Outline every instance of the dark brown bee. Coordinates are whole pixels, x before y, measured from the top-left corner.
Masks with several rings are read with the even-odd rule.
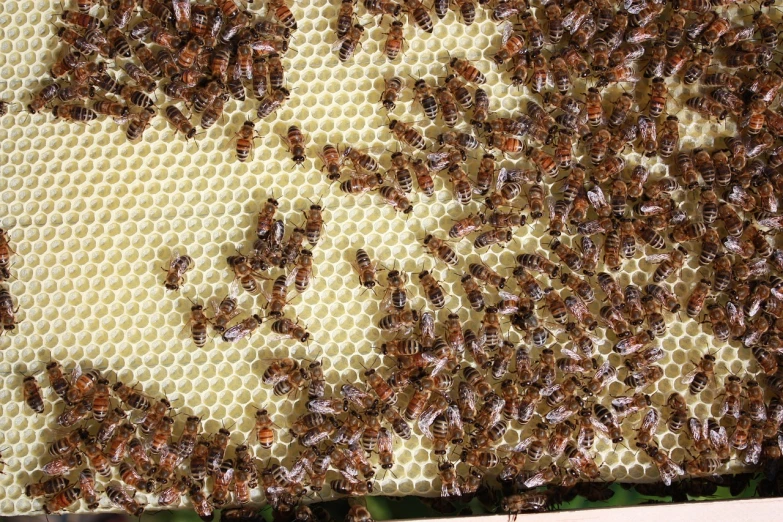
[[[336,30],[338,39],[343,38],[349,31],[353,23],[353,19],[355,15],[355,0],[342,0],[338,13],[337,20],[337,30]]]
[[[44,405],[40,387],[35,376],[26,376],[23,381],[23,395],[25,404],[31,409],[37,413],[43,413],[44,409]]]
[[[270,92],[260,103],[257,113],[258,119],[263,119],[270,115],[280,108],[282,105],[288,98],[290,94],[288,90],[282,87],[278,88],[273,88]]]
[[[701,360],[692,371],[682,377],[681,382],[684,384],[688,384],[690,393],[694,395],[700,393],[714,377],[715,356],[708,354],[703,356]]]
[[[193,138],[197,132],[195,128],[176,106],[170,105],[165,110],[165,115],[168,120],[177,130],[185,135],[187,139]]]
[[[706,97],[691,97],[686,102],[686,106],[698,112],[706,118],[710,119],[714,117],[721,121],[725,119],[728,113],[728,111],[725,106]]]
[[[445,294],[439,282],[427,271],[422,271],[419,275],[419,281],[427,298],[434,307],[439,309],[445,307]]]
[[[85,123],[95,120],[97,116],[96,112],[88,108],[77,105],[67,104],[69,105],[57,105],[52,108],[52,113],[55,118],[59,118],[70,121]]]
[[[332,47],[333,51],[338,51],[338,54],[340,61],[344,62],[350,59],[354,54],[356,50],[360,45],[360,40],[364,32],[364,27],[356,23],[346,34],[345,36],[335,42]]]
[[[251,336],[254,331],[260,326],[262,321],[261,317],[257,315],[254,315],[245,319],[239,323],[225,330],[221,337],[224,342],[235,342],[247,337]]]

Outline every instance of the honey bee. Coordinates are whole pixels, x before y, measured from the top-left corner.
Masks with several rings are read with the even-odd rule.
[[[250,336],[262,323],[262,318],[255,314],[252,316],[247,318],[224,331],[221,336],[221,339],[225,342],[233,343]]]
[[[58,492],[52,497],[45,501],[42,507],[42,509],[46,515],[67,509],[73,504],[81,498],[81,489],[75,485],[72,485],[63,490]]]
[[[706,353],[691,372],[682,377],[681,382],[684,384],[689,384],[689,392],[693,395],[700,393],[714,377],[715,356]]]
[[[32,484],[28,484],[25,488],[25,493],[27,497],[34,498],[44,496],[49,496],[54,495],[68,488],[70,484],[67,478],[61,476],[57,476],[41,482]]]
[[[352,482],[346,479],[341,479],[339,480],[334,480],[330,482],[330,486],[336,493],[346,495],[359,497],[360,496],[365,496],[373,491],[373,485],[371,481],[363,482]],[[406,0],[409,2],[412,0]]]
[[[272,331],[278,334],[281,339],[295,339],[305,344],[311,335],[306,330],[306,328],[287,318],[282,318],[274,321],[272,325]]]
[[[31,409],[37,413],[43,413],[44,409],[44,405],[40,387],[35,376],[26,376],[23,380],[23,395],[25,404]]]
[[[343,38],[349,31],[352,25],[355,13],[355,0],[342,0],[338,13],[337,20],[337,30],[336,30],[338,39]]]
[[[673,462],[667,454],[656,446],[650,443],[644,450],[647,455],[652,459],[659,471],[661,481],[667,486],[671,485],[672,480],[676,479],[677,477],[685,474],[685,472],[680,466]]]
[[[426,150],[427,144],[423,136],[409,123],[404,123],[397,120],[390,120],[389,128],[398,140],[414,148],[421,150]]]
[[[364,26],[357,24],[350,28],[346,34],[335,42],[332,46],[332,50],[338,52],[338,54],[340,61],[344,62],[350,59],[354,54],[356,50],[360,45],[360,40],[364,32]]]
[[[283,87],[278,88],[273,88],[260,102],[257,112],[257,117],[260,119],[264,119],[279,109],[288,98],[290,95],[289,91]]]
[[[82,453],[74,452],[59,457],[42,466],[41,471],[45,474],[54,477],[62,476],[69,473],[83,464]]]

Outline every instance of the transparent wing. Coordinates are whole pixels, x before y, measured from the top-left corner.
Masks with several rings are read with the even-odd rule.
[[[616,377],[616,369],[608,360],[598,368],[594,376],[594,379],[604,382],[608,381]]]
[[[720,448],[724,448],[728,447],[728,438],[727,433],[725,427],[721,427],[717,430],[713,430],[709,432],[710,441],[713,447],[717,449]]]
[[[502,32],[502,36],[501,45],[505,45],[513,33],[513,25],[510,23],[508,23],[504,25]]]
[[[524,482],[525,486],[529,488],[534,488],[543,485],[547,483],[546,476],[544,471],[540,471],[534,475]]]
[[[580,361],[584,359],[584,356],[583,356],[576,352],[570,349],[566,348],[561,348],[561,353],[568,358]]]
[[[725,248],[730,252],[739,255],[740,255],[744,252],[742,248],[741,243],[736,237],[729,236],[724,239],[723,243]]]
[[[521,299],[517,295],[507,291],[503,290],[499,290],[498,295],[502,298],[508,300],[518,301]]]
[[[645,257],[645,261],[652,264],[658,264],[671,258],[671,253],[663,253],[659,254],[650,255]]]
[[[617,410],[621,409],[626,408],[633,405],[634,401],[634,397],[620,397],[612,400],[611,403]]]
[[[697,367],[681,378],[680,381],[683,384],[689,384],[693,381],[695,377],[699,372],[700,371],[698,367]]]
[[[657,409],[651,408],[644,417],[638,430],[654,434],[657,430],[660,419],[660,415]]]
[[[693,438],[694,442],[701,442],[704,438],[704,427],[701,422],[697,419],[692,417],[693,418],[688,419],[688,428],[692,438]]]
[[[608,206],[605,196],[601,188],[597,185],[594,185],[587,193],[587,197],[590,202],[596,209],[603,208]]]
[[[552,424],[557,424],[562,422],[566,420],[576,412],[565,405],[563,405],[549,412],[545,417],[546,421]]]
[[[342,37],[344,38],[339,39],[332,44],[331,48],[332,52],[337,52],[340,48],[342,46],[343,42],[347,40],[347,37]]]

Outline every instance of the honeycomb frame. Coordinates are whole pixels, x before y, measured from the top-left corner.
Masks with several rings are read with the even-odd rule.
[[[359,287],[351,265],[354,249],[365,247],[373,259],[412,273],[433,267],[450,295],[439,319],[452,310],[467,315],[458,275],[428,255],[421,241],[426,232],[445,237],[452,221],[479,207],[474,201],[466,210],[454,200],[449,182],[437,175],[435,197],[413,194],[414,212],[404,217],[372,195],[350,198],[326,180],[316,155],[325,143],[348,143],[375,151],[395,147],[385,111],[379,110],[384,79],[390,76],[440,78],[446,75],[446,49],[458,49],[485,73],[493,112],[509,116],[528,98],[540,99],[526,88],[513,89],[489,58],[501,41],[497,26],[480,7],[475,24],[466,28],[452,9],[430,35],[406,24],[407,48],[400,62],[388,63],[381,51],[387,22],[370,26],[354,59],[343,65],[330,49],[338,6],[322,3],[291,6],[300,26],[291,40],[295,51],[283,59],[292,96],[275,117],[258,123],[260,139],[249,163],[237,163],[230,140],[256,102],[228,102],[225,121],[188,143],[159,117],[140,143],[131,144],[108,118],[88,125],[53,121],[50,114],[10,114],[0,119],[0,221],[17,253],[9,288],[18,301],[21,321],[14,334],[0,336],[0,444],[5,474],[0,476],[0,515],[33,513],[41,503],[24,498],[24,484],[38,479],[54,419],[50,400],[44,415],[34,415],[22,403],[22,372],[39,372],[51,357],[69,368],[78,362],[107,369],[125,382],[138,382],[149,394],[179,401],[178,410],[203,416],[207,432],[216,432],[224,418],[234,421],[232,444],[241,443],[252,431],[255,406],[266,405],[280,427],[303,409],[305,401],[276,396],[258,381],[268,359],[276,357],[324,358],[328,394],[346,382],[356,382],[379,355],[377,348],[383,337],[377,327],[380,297]],[[315,278],[307,292],[291,305],[313,336],[309,348],[292,341],[276,341],[266,325],[250,339],[229,345],[215,338],[202,350],[180,336],[193,300],[224,296],[232,277],[224,258],[252,243],[256,212],[269,195],[277,198],[288,226],[301,221],[300,212],[319,199],[325,210],[326,230],[314,252]],[[10,1],[0,4],[0,72],[3,101],[25,105],[25,93],[36,88],[59,49],[53,22],[58,8],[42,0]],[[670,392],[685,388],[676,382],[682,368],[711,349],[726,368],[701,397],[687,396],[691,413],[707,417],[726,371],[739,375],[755,371],[749,351],[717,340],[694,320],[672,323],[663,340],[665,376],[650,394],[655,405],[662,405]],[[376,495],[439,495],[437,465],[426,442],[416,430],[411,441],[395,441],[396,468],[377,483]],[[478,253],[466,239],[454,245],[463,264],[479,258],[493,267],[511,267],[517,251],[546,253],[547,234],[543,222],[517,229],[511,245]],[[637,452],[599,440],[596,447],[604,480],[633,481],[658,480],[654,465],[638,461]],[[734,130],[733,123],[708,122],[690,110],[680,112],[681,148],[709,146]],[[161,270],[175,248],[188,253],[197,263],[181,293],[164,290]],[[417,123],[431,145],[443,126],[426,122],[408,93],[389,116]],[[292,123],[308,134],[308,160],[296,169],[280,137]],[[637,257],[624,263],[620,283],[645,284],[650,266]],[[700,277],[693,257],[672,289],[684,296]],[[656,178],[668,172],[668,162],[630,153],[629,164],[646,164]],[[660,428],[660,445],[668,450],[681,446],[685,439]],[[267,456],[285,461],[288,442],[283,434]],[[669,82],[673,99],[683,99],[692,89]],[[257,308],[254,297],[240,293],[240,307],[247,312]],[[621,381],[608,388],[613,396],[627,392]],[[410,285],[418,307],[425,302],[417,285]],[[506,158],[499,166],[511,166],[525,160]],[[613,87],[604,97],[611,100],[622,91]],[[618,366],[622,358],[611,352],[607,358]],[[516,442],[514,429],[508,431],[506,443]],[[383,154],[382,171],[388,167],[388,154]],[[642,87],[636,107],[646,98]],[[577,82],[575,93],[587,87]]]

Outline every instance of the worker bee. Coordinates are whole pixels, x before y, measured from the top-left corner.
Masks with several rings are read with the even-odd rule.
[[[486,79],[484,75],[467,60],[459,58],[454,58],[450,61],[450,65],[456,74],[460,76],[468,82],[480,85],[486,83]]]
[[[261,325],[262,321],[261,317],[257,315],[254,315],[245,319],[239,323],[225,330],[221,336],[223,341],[233,343],[247,337],[251,336],[254,331]]]
[[[427,148],[427,144],[424,138],[410,123],[406,123],[395,120],[390,121],[389,128],[399,141],[412,147],[420,150],[424,150]]]
[[[681,475],[685,475],[685,471],[678,465],[672,461],[668,454],[653,444],[649,444],[644,450],[647,455],[652,459],[659,471],[661,480],[666,486],[670,486],[672,481]]]
[[[59,457],[43,465],[41,471],[45,474],[54,477],[62,476],[72,471],[83,464],[82,453],[74,452]]]
[[[290,94],[286,88],[281,87],[279,88],[273,88],[260,102],[257,112],[257,117],[262,120],[276,111],[277,111],[288,98]]]
[[[356,24],[350,28],[346,34],[335,42],[332,46],[332,51],[337,51],[340,61],[344,62],[350,59],[354,54],[356,50],[360,45],[360,40],[364,32],[364,26]]]
[[[23,395],[25,404],[31,409],[37,413],[43,413],[44,409],[44,403],[40,387],[35,376],[26,376],[23,380]]]
[[[684,384],[689,384],[689,392],[694,395],[700,393],[714,377],[715,356],[709,354],[705,354],[695,368],[683,377],[680,381]]]

